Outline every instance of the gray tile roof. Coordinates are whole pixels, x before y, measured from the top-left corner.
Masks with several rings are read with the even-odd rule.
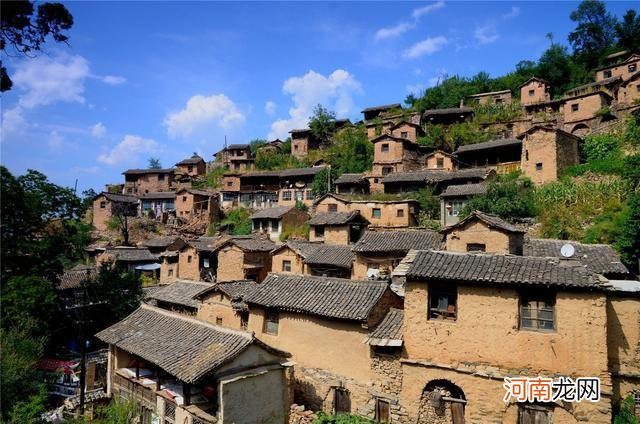
[[[193,247],[199,251],[212,252],[216,250],[218,246],[221,239],[216,237],[200,237],[197,239],[188,241],[187,244]]]
[[[256,287],[256,282],[252,280],[238,280],[236,281],[221,282],[211,285],[195,295],[194,298],[199,300],[203,300],[211,293],[219,291],[227,295],[231,301],[232,308],[237,311],[248,311],[248,306],[244,300]]]
[[[445,198],[448,197],[471,196],[482,195],[486,194],[486,187],[482,184],[464,184],[460,185],[451,185],[447,186],[445,190],[439,196]]]
[[[423,113],[423,117],[438,115],[459,114],[469,114],[473,113],[473,109],[470,107],[461,107],[457,108],[449,108],[435,109],[427,110]]]
[[[190,193],[190,194],[208,197],[211,197],[216,195],[216,193],[211,191],[199,189],[187,188],[183,188],[179,190],[175,193],[178,194],[184,192]]]
[[[184,280],[177,280],[153,292],[148,294],[149,298],[158,301],[175,304],[192,308],[198,308],[200,302],[194,299],[194,296],[206,289],[211,287],[214,284],[203,282]]]
[[[441,249],[443,236],[435,231],[424,229],[426,230],[395,230],[373,231],[367,231],[359,241],[354,245],[352,250],[357,253],[363,254],[370,253],[390,253],[405,254],[410,250],[415,249],[419,250],[434,249]]]
[[[453,154],[457,154],[472,151],[476,151],[497,148],[511,146],[517,146],[522,144],[521,140],[513,138],[505,138],[492,140],[486,142],[471,144],[460,146],[458,148]]]
[[[354,222],[358,223],[363,222],[369,222],[362,217],[358,211],[352,211],[350,212],[334,212],[318,213],[313,217],[309,221],[309,225],[313,226],[316,225],[325,225],[329,226],[336,225],[345,225]]]
[[[351,249],[351,246],[339,245],[326,245],[322,244],[317,246],[315,250],[305,258],[304,262],[310,265],[328,265],[346,269],[350,269],[355,258],[355,256]]]
[[[403,342],[403,329],[404,311],[400,309],[391,308],[387,314],[377,327],[370,333],[366,340],[369,345],[380,346],[401,346]]]
[[[175,199],[177,193],[173,192],[169,191],[170,192],[150,192],[145,194],[141,196],[140,197],[141,200],[152,199]]]
[[[360,321],[365,321],[388,287],[387,283],[383,281],[359,281],[337,278],[271,273],[267,277],[245,300],[250,304],[286,311],[316,315],[329,318]]]
[[[526,240],[523,249],[523,256],[548,257],[561,257],[560,251],[562,246],[567,243],[572,245],[576,251],[571,259],[579,261],[591,271],[595,273],[602,274],[606,276],[623,276],[631,275],[629,271],[621,262],[617,254],[610,245],[602,244],[584,244],[573,241],[549,239],[538,239],[533,238]]]
[[[110,201],[114,202],[125,203],[136,203],[138,202],[138,198],[134,196],[127,195],[121,194],[116,194],[105,192],[103,192],[96,196],[96,198],[102,196],[103,196]]]
[[[179,240],[181,238],[177,236],[158,236],[151,239],[145,241],[141,244],[146,247],[157,248],[165,248],[169,246]]]
[[[233,236],[228,242],[233,244],[237,246],[242,250],[246,252],[268,252],[272,250],[276,247],[276,244],[269,240],[269,239],[258,236]]]
[[[452,225],[441,230],[442,233],[447,233],[454,229],[460,228],[464,226],[470,221],[479,220],[483,222],[491,228],[494,228],[513,233],[525,233],[525,231],[518,228],[497,216],[484,213],[476,210],[466,217],[455,224]]]
[[[194,165],[204,161],[203,157],[197,156],[192,156],[194,157],[187,158],[177,163],[176,166],[185,165]]]
[[[125,175],[129,174],[133,175],[133,174],[137,175],[154,174],[169,174],[174,172],[174,168],[168,168],[164,169],[130,169],[123,172]]]
[[[417,251],[415,257],[406,274],[407,280],[435,280],[484,285],[556,286],[566,288],[601,289],[599,282],[583,265],[576,261],[562,261],[557,258],[545,258],[507,255],[462,253],[439,251]]]
[[[56,287],[57,290],[63,290],[79,288],[84,281],[88,280],[92,280],[96,278],[98,274],[98,268],[92,265],[76,265],[76,266],[63,272],[59,277]]]
[[[346,173],[341,175],[333,182],[337,185],[344,184],[364,184],[368,182],[364,175],[360,173]]]
[[[284,170],[280,171],[279,174],[281,178],[291,177],[306,176],[314,176],[325,168],[318,166],[320,167],[302,168],[296,168]]]
[[[369,107],[362,110],[361,113],[373,111],[379,111],[377,110],[383,111],[391,109],[402,108],[402,107],[400,103],[392,103],[394,104],[389,104],[377,106]]]
[[[305,240],[288,240],[285,244],[275,249],[274,253],[278,251],[283,248],[287,247],[291,249],[300,255],[303,259],[306,258],[316,250],[318,246],[322,246],[323,244],[319,242],[312,242]]]
[[[254,213],[250,218],[252,219],[276,219],[280,218],[287,213],[295,208],[295,206],[277,206],[279,207],[274,207],[262,209]]]
[[[226,150],[230,150],[245,149],[249,148],[249,144],[231,144],[226,147]]]
[[[268,347],[253,337],[252,333],[232,330],[207,323],[199,320],[146,305],[143,305],[125,319],[98,333],[96,337],[101,340],[140,357],[158,366],[170,374],[187,383],[194,383],[232,360],[254,343],[280,356],[287,356],[287,354]]]
[[[150,253],[150,252],[147,248],[137,247],[108,247],[104,252],[114,257],[116,261],[127,262],[153,262],[159,260],[156,256]]]
[[[433,184],[450,181],[476,179],[483,180],[487,178],[492,173],[491,169],[484,167],[470,168],[453,171],[439,170],[432,169],[419,171],[391,173],[385,176],[381,181],[383,184],[388,183],[413,182],[421,182]]]

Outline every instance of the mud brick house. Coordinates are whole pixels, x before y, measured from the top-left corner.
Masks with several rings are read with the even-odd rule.
[[[96,337],[109,345],[107,393],[114,397],[132,399],[138,406],[142,422],[151,422],[153,417],[167,423],[214,423],[286,422],[291,401],[289,389],[291,374],[286,362],[288,354],[268,346],[247,332],[233,330],[143,304],[139,309],[120,322],[98,333]]]
[[[177,263],[173,255],[167,255],[163,256],[163,264],[162,268],[167,270],[166,278],[171,279],[174,275],[181,279],[200,281],[204,280],[209,281],[213,281],[215,277],[217,266],[217,249],[221,241],[213,237],[200,237],[197,239],[187,241],[185,246],[178,251]],[[165,275],[163,271],[162,275]]]
[[[595,80],[597,82],[603,81],[615,77],[619,77],[625,81],[629,80],[640,72],[640,55],[636,53],[630,55],[627,59],[620,63],[612,64],[596,69]]]
[[[548,102],[551,100],[551,88],[548,82],[540,78],[532,77],[520,86],[520,102],[522,106],[533,104]]]
[[[478,183],[483,181],[495,174],[495,171],[487,167],[480,167],[478,168],[461,169],[454,171],[432,170],[425,170],[413,172],[394,173],[387,176],[381,180],[386,194],[411,193],[428,187],[432,189],[434,194],[438,194],[449,185],[456,184],[465,184]]]
[[[522,255],[525,231],[520,229],[496,216],[477,211],[473,211],[470,215],[457,223],[445,228],[439,231],[445,236],[445,247],[447,251],[460,252],[480,252]]]
[[[247,330],[249,317],[249,309],[244,299],[248,294],[254,290],[256,286],[256,282],[251,280],[240,280],[238,281],[221,282],[210,286],[195,295],[194,299],[201,302],[198,311],[197,318],[217,325],[240,330]]]
[[[151,254],[147,248],[143,247],[107,247],[104,251],[96,256],[96,264],[98,267],[107,262],[112,262],[126,266],[129,270],[156,275],[160,267],[158,256]]]
[[[291,153],[293,157],[300,158],[306,156],[311,149],[317,149],[320,145],[313,138],[310,129],[306,128],[307,129],[294,129],[288,132],[291,134]]]
[[[390,111],[395,110],[402,109],[402,105],[399,103],[393,103],[395,104],[390,104],[371,107],[366,108],[361,111],[364,116],[364,121],[369,121],[379,117],[382,118],[385,116],[382,116]]]
[[[454,108],[436,109],[427,110],[423,113],[422,118],[423,122],[427,124],[431,124],[448,125],[470,121],[473,117],[474,113],[472,108],[463,106],[463,107]]]
[[[189,188],[184,188],[176,191],[176,199],[175,208],[177,217],[187,219],[197,218],[203,220],[208,223],[219,220],[221,213],[217,193],[205,190]]]
[[[374,156],[372,174],[381,177],[394,172],[406,172],[420,169],[424,167],[425,159],[429,149],[419,145],[405,138],[396,137],[386,134],[384,134],[371,140],[374,145]]]
[[[212,286],[212,283],[201,282],[188,280],[177,280],[172,283],[159,288],[148,295],[148,299],[154,302],[157,307],[167,310],[192,316],[196,315],[200,306],[200,301],[194,298],[199,293]]]
[[[480,93],[468,96],[468,99],[480,105],[495,104],[512,104],[512,94],[510,90],[501,90],[492,92]]]
[[[331,245],[319,244],[309,253],[304,261],[306,265],[306,270],[309,275],[343,278],[351,278],[353,262],[355,257],[350,246],[340,245]]]
[[[239,189],[237,193],[237,204],[254,209],[259,209],[272,207],[278,205],[278,192],[280,188],[280,175],[279,171],[255,171],[239,175]],[[225,192],[223,192],[223,200],[225,200]]]
[[[394,200],[377,200],[372,197],[350,197],[328,193],[314,202],[316,213],[327,212],[342,212],[359,211],[362,216],[369,222],[371,226],[380,227],[409,227],[417,225],[416,217],[419,211],[419,205],[417,201],[412,199]]]
[[[306,264],[304,261],[315,251],[318,246],[323,244],[319,242],[312,242],[305,240],[287,240],[284,244],[276,248],[271,252],[272,258],[272,272],[283,273],[289,273],[301,275],[310,273]]]
[[[191,157],[183,160],[175,164],[175,170],[174,172],[176,181],[190,181],[195,178],[206,175],[206,163],[203,158],[198,155],[194,155]]]
[[[640,73],[636,73],[631,77],[627,80],[623,82],[618,90],[617,97],[617,102],[619,106],[624,106],[637,105],[639,101],[640,97]]]
[[[401,122],[394,124],[389,127],[388,132],[392,137],[406,139],[416,144],[419,137],[424,135],[424,131],[420,125],[415,123],[404,120],[399,121]]]
[[[56,295],[60,298],[64,305],[75,305],[87,303],[84,298],[87,291],[85,287],[90,285],[97,280],[99,272],[98,267],[91,265],[83,265],[79,264],[67,270],[60,274],[55,282],[55,287]]]
[[[353,173],[346,173],[339,176],[334,183],[337,194],[368,194],[370,191],[370,182],[363,174]]]
[[[263,209],[256,212],[251,216],[253,231],[261,234],[265,234],[271,241],[279,241],[281,235],[286,229],[290,229],[304,225],[309,220],[309,215],[303,211],[294,206],[279,206],[270,208]]]
[[[230,209],[228,208],[238,207],[240,187],[240,173],[234,173],[228,172],[223,175],[221,185],[219,202],[222,209]]]
[[[217,162],[228,168],[229,170],[239,172],[248,171],[254,169],[254,158],[250,148],[249,144],[230,144],[214,155]]]
[[[516,138],[502,138],[480,143],[459,146],[454,153],[458,163],[459,168],[480,167],[490,167],[500,174],[505,173],[509,173],[520,169],[520,165],[522,150],[522,141]]]
[[[435,169],[448,171],[452,171],[456,168],[456,163],[455,159],[452,155],[441,150],[437,150],[430,153],[425,156],[425,160],[426,168],[431,169]]]
[[[373,418],[376,395],[371,386],[371,382],[385,379],[379,373],[369,345],[363,343],[369,332],[379,324],[391,308],[401,308],[401,299],[390,290],[386,282],[363,281],[284,274],[271,274],[244,299],[249,305],[250,314],[248,326],[261,340],[279,349],[288,350],[296,364],[294,393],[296,403],[305,405],[309,409],[330,412],[350,412]]]
[[[271,268],[271,257],[270,252],[277,246],[273,242],[265,238],[255,235],[251,236],[233,236],[220,244],[217,248],[217,267],[216,282],[243,280],[254,280],[259,283],[264,279]]]
[[[541,184],[558,180],[561,175],[566,168],[579,164],[578,145],[580,138],[563,130],[540,126],[534,126],[519,136],[522,141],[522,151],[520,168],[523,174],[528,177],[536,184]]]
[[[315,197],[312,191],[312,186],[315,176],[324,169],[323,165],[309,168],[289,169],[278,172],[280,184],[278,198],[278,206],[294,206],[297,202],[301,202],[308,206],[312,206]]]
[[[488,254],[427,251],[417,251],[407,272],[404,311],[404,357],[401,361],[403,378],[400,402],[408,412],[408,422],[431,422],[435,417],[445,415],[453,422],[560,422],[575,423],[582,421],[608,424],[611,419],[611,376],[608,371],[607,344],[607,296],[600,280],[578,262],[560,259]],[[598,376],[601,382],[601,400],[597,402],[560,402],[538,405],[517,402],[512,398],[505,402],[504,377],[539,377],[567,376],[574,379],[580,376]],[[533,416],[533,421],[522,421]]]
[[[277,152],[281,151],[284,145],[284,141],[281,140],[277,138],[276,139],[268,142],[264,145],[258,147],[258,151],[277,151]]]
[[[356,242],[361,238],[369,223],[358,211],[353,211],[349,212],[335,212],[317,213],[308,221],[311,228],[310,236],[310,240],[323,242],[328,245],[348,245]]]
[[[483,184],[478,183],[474,184],[449,185],[440,195],[440,222],[442,227],[446,227],[455,224],[459,221],[459,215],[469,199],[475,196],[486,194],[486,188]]]
[[[115,194],[104,192],[94,197],[92,205],[92,225],[99,231],[107,231],[107,222],[115,215],[131,216],[132,217],[138,215],[138,199],[134,196]]]
[[[149,250],[153,255],[158,255],[166,251],[176,251],[181,249],[186,244],[183,239],[178,236],[157,236],[145,241],[141,245]]]
[[[443,237],[436,231],[419,229],[421,230],[389,230],[367,231],[361,239],[351,248],[355,255],[352,278],[357,280],[389,278],[391,273],[411,249],[441,249],[443,245]]]
[[[125,180],[123,194],[136,195],[140,196],[148,193],[157,192],[163,192],[170,191],[174,178],[174,169],[131,169],[124,172]]]
[[[175,210],[175,203],[176,193],[171,191],[164,192],[151,192],[140,195],[140,207],[142,216],[156,218],[161,218],[163,214]]]
[[[567,96],[563,98],[563,121],[566,128],[570,128],[572,133],[576,133],[581,135],[585,132],[579,133],[576,131],[581,128],[576,123],[590,120],[599,117],[599,114],[606,108],[612,105],[614,97],[606,91],[600,90]],[[585,123],[586,128],[583,129],[588,129],[589,125]]]

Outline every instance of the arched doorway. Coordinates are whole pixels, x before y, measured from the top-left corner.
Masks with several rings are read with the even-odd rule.
[[[464,419],[466,400],[463,390],[461,388],[449,381],[444,379],[437,379],[429,382],[422,391],[418,413],[418,418],[416,424],[464,424]]]
[[[571,131],[571,133],[577,136],[582,137],[589,133],[590,132],[590,128],[586,124],[582,123],[575,125]]]

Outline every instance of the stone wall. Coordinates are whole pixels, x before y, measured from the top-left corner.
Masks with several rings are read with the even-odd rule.
[[[243,267],[245,262],[244,253],[241,249],[234,245],[227,245],[218,251],[217,281],[226,281],[241,280],[245,278],[245,271]]]
[[[107,199],[103,196],[99,196],[93,201],[93,205],[92,209],[93,211],[92,220],[93,226],[99,231],[107,231],[107,222],[112,216],[111,210],[112,206],[112,202]]]
[[[607,105],[607,102],[603,94],[598,93],[594,93],[592,94],[578,97],[566,100],[563,105],[564,123],[576,122],[578,121],[587,120],[595,117],[597,112],[603,107]],[[578,109],[577,111],[573,111],[573,105],[577,105]]]
[[[213,324],[235,329],[242,329],[240,317],[233,309],[229,297],[225,294],[219,291],[213,293],[203,300],[197,312],[197,318],[201,320],[209,322]]]
[[[521,87],[520,101],[522,105],[526,105],[531,104],[549,101],[550,99],[550,95],[548,91],[547,85],[539,81],[534,80],[525,85]],[[529,92],[534,91],[531,93]]]
[[[160,273],[160,283],[170,283],[174,281],[179,278],[179,258],[170,258],[175,261],[169,262],[168,257],[162,258]]]
[[[522,252],[523,234],[512,234],[494,229],[488,227],[484,222],[476,220],[468,223],[461,228],[457,228],[450,231],[446,234],[446,250],[456,252],[467,252],[468,244],[484,244],[486,253],[518,254],[518,249]]]
[[[200,271],[199,264],[200,260],[198,251],[194,248],[190,246],[187,246],[179,252],[179,261],[178,265],[179,273],[179,278],[200,281]]]
[[[391,131],[391,135],[398,138],[405,138],[413,142],[417,142],[418,135],[417,128],[411,125],[404,123],[395,128]],[[407,133],[407,137],[402,137],[402,133]]]

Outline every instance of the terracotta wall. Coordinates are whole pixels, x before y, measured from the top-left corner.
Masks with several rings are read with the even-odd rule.
[[[292,156],[299,158],[306,156],[308,153],[309,146],[308,145],[308,138],[303,138],[297,139],[292,139],[291,146],[291,152]]]
[[[243,267],[245,258],[244,257],[244,252],[236,246],[232,245],[227,245],[218,251],[217,281],[226,281],[241,280],[245,278],[245,272]]]
[[[107,231],[107,221],[112,217],[111,211],[112,203],[103,196],[98,196],[93,202],[93,208],[92,206],[93,213],[92,222],[94,227],[99,231]]]
[[[531,81],[531,82],[521,87],[520,96],[520,103],[523,105],[538,103],[548,101],[550,101],[550,94],[547,89],[547,87],[544,83],[536,81]],[[530,93],[532,89],[534,93]]]
[[[463,227],[452,230],[446,234],[446,250],[456,252],[467,252],[467,244],[484,244],[487,253],[517,254],[522,252],[523,234],[511,234],[490,228],[481,221],[472,221]]]
[[[359,210],[362,216],[370,222],[370,226],[391,227],[407,227],[416,225],[415,217],[417,205],[406,202],[355,202],[345,203],[333,198],[329,197],[319,202],[316,206],[316,212],[328,212],[328,204],[337,204],[337,211],[340,212]],[[380,209],[380,218],[373,218],[373,209]],[[398,216],[399,212],[403,216]]]
[[[316,236],[315,231],[315,226],[311,228],[310,235],[310,241],[324,241],[324,244],[331,245],[349,245],[349,226],[324,226],[324,235],[321,237]]]
[[[173,282],[179,278],[179,257],[174,259],[178,259],[174,262],[169,262],[167,257],[162,258],[160,273],[160,283],[169,283]]]
[[[125,194],[142,195],[151,192],[163,192],[170,191],[173,180],[173,174],[142,174],[144,175],[137,175],[135,181],[125,181],[123,192]],[[165,178],[160,179],[161,175]]]
[[[623,399],[631,393],[633,389],[638,387],[640,371],[640,310],[638,298],[626,298],[611,295],[607,300],[607,339],[609,367],[614,374],[613,383],[614,402],[618,402],[621,398]]]
[[[303,261],[303,258],[291,249],[287,247],[285,247],[277,253],[273,255],[271,260],[272,264],[271,271],[273,272],[284,273],[283,265],[283,261],[291,261],[291,269],[290,273],[299,275],[308,273],[305,270],[306,266]]]
[[[603,107],[608,104],[603,96],[598,93],[564,101],[563,105],[564,123],[575,122],[577,121],[590,119],[596,116],[595,114]],[[573,111],[573,105],[577,105],[578,109],[577,111]]]
[[[562,134],[551,131],[540,130],[526,135],[523,140],[523,154],[521,158],[521,169],[523,174],[531,179],[534,183],[539,185],[557,180],[564,169],[579,163],[577,140]]]
[[[454,165],[453,161],[449,155],[446,155],[440,152],[435,152],[426,158],[426,168],[431,169],[438,169],[450,171],[454,170]],[[441,159],[443,163],[442,167],[438,168],[437,164],[439,159]]]
[[[417,129],[413,126],[404,123],[390,131],[392,136],[400,138],[405,138],[413,142],[417,142],[418,134]],[[402,137],[403,132],[407,132],[407,137]]]
[[[640,98],[640,79],[636,79],[635,81],[632,81],[619,88],[618,92],[618,96],[617,100],[619,104],[624,105],[630,105],[637,104]]]
[[[179,271],[179,278],[192,280],[199,281],[200,279],[199,258],[199,254],[197,250],[192,247],[188,246],[179,251],[179,261],[178,265]]]
[[[624,81],[628,80],[632,76],[636,73],[640,71],[640,60],[636,60],[628,63],[619,64],[619,65],[596,71],[595,81],[601,81],[608,78],[619,76],[621,76]],[[629,66],[635,64],[635,71],[630,70]],[[605,76],[605,71],[610,71],[611,75],[609,76]]]
[[[232,308],[230,299],[226,294],[219,292],[213,293],[203,300],[198,310],[196,318],[213,324],[235,329],[242,329],[240,317]],[[218,319],[222,319],[222,323],[218,324]]]

